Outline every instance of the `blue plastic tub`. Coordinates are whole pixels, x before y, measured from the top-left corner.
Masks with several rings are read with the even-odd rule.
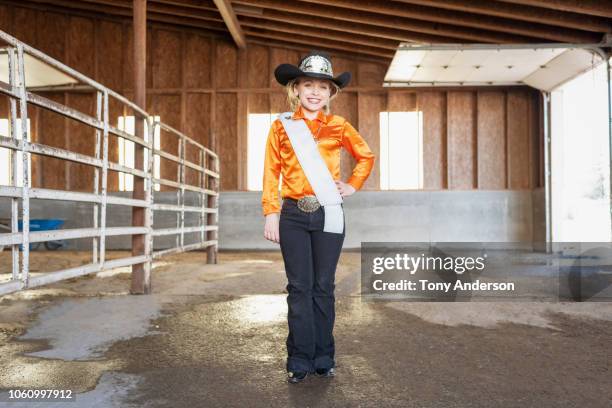
[[[31,232],[54,230],[60,229],[64,225],[65,221],[60,219],[30,219],[29,224],[29,228]],[[49,250],[55,250],[65,245],[65,241],[61,240],[55,241],[48,241],[44,243],[46,248]],[[31,251],[39,248],[40,243],[31,243],[29,246]],[[19,231],[23,231],[23,221],[18,219],[18,227]],[[20,244],[20,250],[22,250],[22,246]]]

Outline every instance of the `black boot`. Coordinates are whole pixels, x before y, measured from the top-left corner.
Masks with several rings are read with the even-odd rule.
[[[308,373],[305,371],[295,371],[293,372],[288,372],[288,382],[291,383],[297,383],[301,382],[306,378]]]
[[[320,377],[334,377],[335,375],[335,368],[331,367],[333,368],[325,369],[316,369],[315,374],[315,376]]]

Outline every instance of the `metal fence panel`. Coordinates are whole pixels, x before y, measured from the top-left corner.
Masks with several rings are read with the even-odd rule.
[[[11,274],[8,281],[0,283],[0,295],[88,274],[125,266],[141,264],[150,272],[152,260],[164,255],[203,248],[207,248],[208,263],[216,263],[218,222],[219,158],[216,153],[151,115],[124,97],[82,74],[0,30],[0,38],[9,45],[2,49],[8,56],[9,84],[0,82],[0,92],[9,98],[10,137],[0,136],[0,147],[9,149],[11,169],[9,186],[0,186],[0,197],[8,197],[11,201],[11,215],[10,232],[0,234],[0,246],[11,246]],[[25,82],[24,54],[32,56],[91,87],[95,93],[95,118],[86,114],[28,91]],[[29,138],[28,126],[20,126],[21,136],[16,135],[18,118],[22,124],[27,124],[28,104],[44,109],[91,127],[95,132],[95,152],[93,156],[32,142]],[[30,178],[31,155],[40,155],[91,166],[94,171],[93,193],[37,188],[33,188]],[[92,238],[92,263],[30,277],[30,255],[29,244],[54,240]],[[93,204],[93,228],[83,228],[30,232],[30,199],[70,201]],[[143,147],[147,160],[145,169],[135,169],[109,161],[109,137],[129,140]],[[116,100],[139,115],[135,120],[143,120],[147,123],[148,138],[145,140],[109,124],[109,98]],[[108,195],[108,170],[144,178],[146,187],[144,200],[112,196]],[[145,254],[106,261],[106,236],[145,235]],[[145,208],[145,226],[107,227],[108,204]],[[154,163],[157,157],[177,163],[177,181],[154,177]],[[155,148],[156,129],[162,130],[178,141],[178,155]],[[155,203],[155,183],[177,189],[177,204]],[[176,211],[176,228],[155,228],[153,224],[155,212]],[[176,236],[175,247],[154,251],[153,241],[155,237]],[[199,213],[198,226],[185,226],[185,213]],[[198,173],[198,186],[186,184],[186,168]],[[198,205],[186,205],[186,191],[197,193]],[[199,163],[187,161],[187,148],[195,150]],[[198,234],[199,242],[185,244],[185,234]],[[16,162],[21,152],[21,176]],[[23,185],[18,186],[19,175]],[[23,229],[19,231],[19,218]]]

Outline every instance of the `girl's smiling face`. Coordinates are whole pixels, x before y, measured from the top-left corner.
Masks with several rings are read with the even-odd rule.
[[[308,77],[304,77],[299,79],[297,84],[294,89],[300,100],[302,106],[306,109],[312,112],[316,112],[324,108],[326,104],[328,104],[331,94],[332,86],[329,82],[329,80]]]

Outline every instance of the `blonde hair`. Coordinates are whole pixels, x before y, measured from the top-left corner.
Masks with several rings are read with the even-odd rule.
[[[299,96],[295,95],[294,86],[298,84],[300,79],[305,77],[299,77],[289,81],[285,87],[287,94],[287,101],[292,111],[296,110],[300,104]],[[323,110],[326,115],[330,114],[331,106],[331,101],[340,93],[340,88],[334,81],[328,80],[330,84],[331,88],[330,97],[328,103],[324,106]]]

